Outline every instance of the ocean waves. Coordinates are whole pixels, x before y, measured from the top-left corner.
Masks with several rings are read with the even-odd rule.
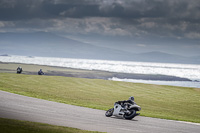
[[[186,64],[180,64],[160,63],[140,62],[119,61],[98,60],[79,59],[63,58],[40,57],[38,57],[16,56],[12,55],[13,56],[0,56],[0,61],[5,62],[23,63],[28,64],[33,64],[44,65],[55,66],[73,68],[81,69],[94,70],[99,70],[113,72],[125,73],[146,74],[162,75],[175,76],[183,78],[187,78],[194,81],[200,81],[200,65]]]
[[[116,81],[128,82],[139,83],[151,84],[164,85],[176,86],[189,87],[196,88],[200,88],[200,82],[194,81],[166,81],[154,80],[150,80],[134,79],[128,79],[124,78],[126,79],[122,79],[115,77],[107,79],[109,80]]]

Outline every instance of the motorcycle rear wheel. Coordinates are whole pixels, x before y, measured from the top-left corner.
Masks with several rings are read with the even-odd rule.
[[[133,109],[128,111],[130,111],[129,115],[128,113],[124,114],[124,118],[129,120],[133,119],[136,115],[136,110]]]
[[[113,115],[114,109],[113,107],[111,110],[110,108],[107,112],[106,110],[105,116],[107,117],[111,117]]]

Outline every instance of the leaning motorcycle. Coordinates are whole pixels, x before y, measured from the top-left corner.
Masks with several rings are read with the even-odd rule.
[[[117,101],[114,105],[114,108],[110,109],[107,111],[106,111],[105,115],[106,117],[117,116],[121,116],[126,119],[130,120],[134,118],[136,116],[140,114],[141,113],[138,113],[136,112],[141,110],[141,107],[134,102],[134,104],[124,104],[118,101],[118,103]]]

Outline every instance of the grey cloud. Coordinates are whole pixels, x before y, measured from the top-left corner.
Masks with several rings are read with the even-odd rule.
[[[61,31],[83,33],[94,33],[112,35],[125,35],[142,37],[141,36],[145,37],[149,35],[156,35],[159,37],[167,36],[177,38],[186,37],[190,37],[190,39],[193,34],[197,39],[200,29],[200,1],[196,0],[172,0],[174,1],[166,0],[129,0],[131,1],[122,0],[55,0],[0,0],[0,26],[6,30],[6,28],[13,28],[14,26],[19,29],[19,28],[38,30],[57,31]],[[14,25],[5,25],[6,21],[11,23]]]
[[[160,0],[162,1],[154,0],[149,0],[131,1],[115,0],[107,2],[103,0],[90,1],[86,0],[79,1],[75,0],[62,1],[60,0],[36,0],[38,1],[32,0],[19,0],[13,1],[1,0],[0,5],[0,19],[3,20],[21,19],[40,18],[48,18],[69,17],[73,18],[86,17],[106,17],[129,18],[158,18],[162,17],[175,18],[189,18],[194,16],[198,20],[198,14],[200,2],[192,0],[191,1],[181,0],[172,2],[167,0]]]

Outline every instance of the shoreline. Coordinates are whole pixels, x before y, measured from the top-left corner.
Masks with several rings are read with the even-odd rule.
[[[23,70],[22,74],[33,75],[39,75],[36,73],[40,70],[38,69],[43,69],[45,75],[50,76],[55,76],[74,77],[80,78],[97,79],[102,79],[107,80],[113,78],[113,77],[121,79],[129,79],[144,80],[163,81],[192,81],[192,80],[185,78],[178,77],[174,76],[160,75],[146,74],[126,73],[111,72],[107,71],[95,70],[91,70],[81,69],[62,67],[55,66],[39,65],[32,64],[16,63],[4,62],[0,62],[0,72],[16,73],[16,70],[18,66],[21,66]]]

